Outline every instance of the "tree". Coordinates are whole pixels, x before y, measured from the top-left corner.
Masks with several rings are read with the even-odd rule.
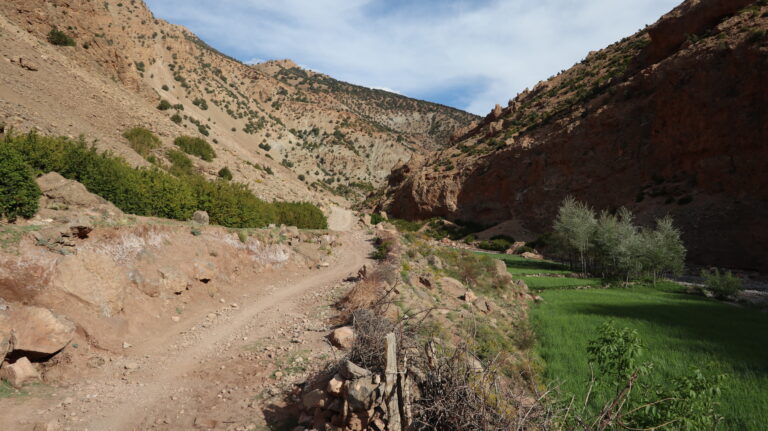
[[[38,209],[38,202],[41,192],[33,177],[32,170],[19,153],[6,145],[0,145],[0,218],[5,217],[12,222],[20,216],[26,218],[34,216]]]
[[[563,202],[560,208],[555,224],[554,228],[556,236],[566,247],[576,252],[579,256],[581,267],[583,273],[587,273],[587,252],[589,251],[593,234],[596,228],[597,221],[593,210],[585,204],[576,200],[572,196],[568,196]]]
[[[680,237],[680,233],[678,229],[674,227],[671,217],[667,216],[656,221],[656,228],[653,230],[644,230],[641,235],[642,239],[642,246],[638,257],[642,263],[644,272],[648,273],[652,276],[654,284],[660,274],[667,273],[674,275],[679,275],[684,268],[686,250]]]

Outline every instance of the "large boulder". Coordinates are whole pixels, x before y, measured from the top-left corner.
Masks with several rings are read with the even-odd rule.
[[[106,214],[112,217],[122,217],[123,213],[111,203],[97,195],[89,192],[84,185],[76,181],[67,179],[55,172],[53,172],[40,176],[36,181],[40,188],[42,193],[40,201],[40,206],[41,210],[52,209],[57,211],[63,208],[71,210],[83,209],[94,214]],[[59,214],[55,212],[51,214]]]
[[[331,332],[328,337],[331,344],[337,348],[342,350],[346,350],[351,349],[353,344],[355,335],[354,330],[351,326],[346,326],[335,329]]]
[[[498,277],[506,277],[510,273],[507,271],[507,267],[505,262],[499,259],[494,259],[494,274]]]
[[[463,295],[466,291],[465,287],[460,281],[450,277],[443,277],[439,279],[439,283],[440,287],[444,289],[447,293],[455,297],[459,297]]]
[[[33,358],[50,356],[58,352],[68,345],[74,336],[75,325],[66,318],[56,315],[46,308],[30,306],[15,306],[11,305],[8,310],[0,313],[0,334],[11,333],[10,342],[12,351],[23,351],[28,356]]]
[[[2,368],[0,368],[0,379],[7,381],[11,385],[16,388],[20,388],[29,381],[40,381],[40,375],[29,360],[25,357],[22,357],[12,364],[4,364]]]

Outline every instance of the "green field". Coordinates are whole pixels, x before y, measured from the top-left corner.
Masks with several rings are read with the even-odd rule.
[[[508,271],[514,275],[547,274],[556,274],[569,275],[574,272],[561,264],[546,260],[539,260],[527,259],[517,255],[511,255],[492,253],[476,252],[476,254],[483,255],[502,260],[506,263]]]
[[[522,279],[528,285],[529,289],[534,290],[563,289],[581,287],[598,287],[603,285],[602,280],[598,278],[586,278],[564,277],[523,276],[517,278]]]
[[[597,327],[606,320],[612,319],[617,327],[629,327],[638,331],[645,348],[642,360],[653,362],[654,368],[651,375],[645,378],[645,383],[662,383],[676,376],[687,374],[692,367],[699,367],[706,375],[728,374],[720,400],[719,413],[725,417],[725,423],[718,429],[737,430],[768,430],[768,314],[684,293],[671,282],[657,288],[643,287],[619,289],[549,290],[540,293],[545,300],[531,310],[531,319],[538,336],[538,350],[546,365],[545,380],[550,383],[560,382],[563,392],[584,400],[590,371],[586,355],[587,343],[595,337]]]

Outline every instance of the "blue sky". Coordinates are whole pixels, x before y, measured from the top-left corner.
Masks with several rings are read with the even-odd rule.
[[[288,58],[305,67],[356,84],[391,90],[409,96],[445,104],[484,115],[497,103],[503,104],[519,92],[581,60],[589,51],[599,49],[652,23],[678,4],[679,0],[265,0],[145,0],[156,16],[187,27],[220,51],[246,62]]]

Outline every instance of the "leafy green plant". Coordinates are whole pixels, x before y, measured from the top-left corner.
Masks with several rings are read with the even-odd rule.
[[[590,363],[597,367],[598,375],[602,379],[606,379],[611,385],[619,385],[629,379],[639,366],[638,359],[643,349],[637,331],[627,328],[617,329],[611,320],[602,324],[598,331],[597,337],[590,342],[587,349]]]
[[[196,156],[206,161],[212,161],[216,156],[215,152],[208,142],[201,138],[186,136],[180,136],[174,140],[174,144],[187,154]]]
[[[729,271],[721,272],[718,268],[714,268],[711,270],[702,270],[701,275],[705,281],[705,288],[714,294],[719,299],[726,299],[740,292],[743,289],[742,280],[735,276]]]
[[[178,150],[172,150],[174,149],[166,151],[166,156],[171,163],[170,172],[177,176],[181,176],[194,175],[194,165],[190,158],[184,153]]]
[[[158,148],[161,144],[160,139],[149,130],[141,127],[135,127],[123,133],[123,137],[127,139],[131,148],[143,157],[147,158],[152,150]]]
[[[20,154],[12,148],[6,145],[0,145],[0,218],[4,217],[13,222],[19,217],[30,218],[38,211],[38,202],[41,192],[33,176],[32,171]]]
[[[76,45],[74,39],[62,31],[58,30],[58,27],[53,27],[48,34],[47,37],[48,42],[54,45],[59,46],[67,46],[72,47]]]
[[[177,124],[181,124],[182,120],[182,118],[177,112],[170,117],[171,121],[172,121]]]

